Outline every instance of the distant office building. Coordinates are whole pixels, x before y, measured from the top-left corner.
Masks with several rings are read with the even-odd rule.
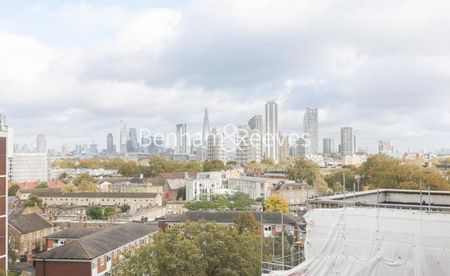
[[[245,164],[249,163],[253,161],[260,162],[261,160],[261,137],[256,129],[252,129],[248,126],[244,125],[238,127],[237,131],[236,140],[236,162],[239,164]]]
[[[89,145],[89,153],[92,154],[97,154],[98,152],[98,145],[94,143],[93,143]]]
[[[135,128],[130,128],[129,131],[129,137],[128,135],[129,140],[127,142],[127,152],[132,153],[140,152],[140,150],[138,140],[137,129]]]
[[[355,137],[353,135],[353,131],[352,127],[342,127],[341,130],[341,137],[340,152],[342,156],[349,156],[353,155],[354,151],[354,141]]]
[[[323,141],[323,153],[325,156],[329,156],[335,153],[335,146],[334,139],[328,138],[324,138]]]
[[[122,155],[127,153],[127,148],[128,134],[127,125],[124,123],[126,122],[121,121],[120,138],[120,154],[122,154]]]
[[[213,128],[208,136],[207,146],[208,160],[220,160],[226,163],[226,153],[224,145],[224,135],[223,130],[217,128]]]
[[[7,195],[6,193],[8,189],[7,178],[7,174],[8,154],[7,150],[8,146],[8,128],[6,119],[6,115],[0,114],[0,206],[0,270],[7,271],[7,265],[8,261],[7,252],[7,233],[8,219],[6,213],[8,200],[7,199]]]
[[[10,180],[17,182],[30,182],[47,181],[49,172],[48,169],[48,159],[46,153],[36,153],[15,153],[10,162]]]
[[[187,129],[187,125],[185,124],[177,124],[176,127],[176,138],[177,142],[176,147],[176,154],[188,154],[188,142]]]
[[[36,152],[44,153],[47,152],[46,137],[45,135],[39,134],[41,135],[37,135],[36,142]]]
[[[392,152],[392,146],[390,141],[386,140],[380,140],[378,143],[378,150],[379,154],[391,154]]]
[[[309,140],[309,144],[306,148],[306,154],[309,155],[317,155],[318,153],[318,109],[316,108],[307,108],[305,113],[304,115],[303,126],[304,132],[307,136]]]
[[[206,147],[207,145],[207,141],[210,130],[209,119],[208,110],[206,107],[205,110],[203,122],[202,142],[202,146]]]
[[[265,106],[265,119],[264,138],[265,158],[270,158],[277,162],[278,160],[278,145],[277,141],[278,135],[278,104],[274,101],[269,101]]]
[[[283,135],[280,133],[279,132],[278,139],[278,159],[280,160],[286,160],[289,154],[289,144],[288,137]]]
[[[106,148],[107,153],[112,154],[114,154],[116,151],[116,146],[114,145],[114,141],[112,133],[109,133],[107,136],[107,150]]]
[[[264,154],[264,145],[263,141],[264,131],[264,120],[262,115],[255,115],[249,120],[248,124],[251,130],[256,131],[256,132],[260,137],[260,153],[261,159],[263,158]]]
[[[162,154],[164,151],[164,139],[161,137],[150,137],[150,144],[148,147],[148,153],[153,154]]]

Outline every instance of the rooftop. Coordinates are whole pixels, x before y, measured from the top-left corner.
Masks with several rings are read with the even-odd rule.
[[[126,193],[104,192],[80,192],[66,193],[59,190],[58,191],[46,189],[33,189],[29,191],[39,197],[59,197],[82,198],[154,198],[159,194],[155,193],[141,193],[135,192],[137,193],[130,192]]]
[[[91,227],[87,227],[89,228],[68,228],[64,230],[56,232],[50,235],[45,237],[45,238],[50,239],[78,239],[88,235],[90,235],[97,232],[105,230],[105,228]]]
[[[53,227],[53,224],[38,214],[34,213],[30,214],[11,216],[8,220],[9,225],[15,229],[22,234],[25,234],[45,229]]]
[[[168,215],[166,221],[169,222],[198,221],[200,220],[213,221],[217,223],[222,223],[229,224],[234,223],[235,218],[236,218],[242,213],[246,213],[243,211],[216,211],[212,212],[204,211],[187,211],[182,214],[174,215]],[[281,213],[277,212],[263,212],[262,215],[263,219],[263,223],[267,223],[280,224],[282,220]],[[299,222],[301,218],[288,214],[284,214],[283,221],[286,224],[295,224]],[[261,221],[261,212],[252,212],[254,215],[257,221]]]
[[[152,225],[141,223],[128,223],[107,230],[95,232],[95,233],[82,237],[79,239],[48,251],[36,255],[35,260],[52,259],[77,260],[90,260],[107,253],[140,238],[141,238],[160,230],[156,225]]]

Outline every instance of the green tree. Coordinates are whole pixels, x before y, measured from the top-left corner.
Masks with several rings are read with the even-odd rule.
[[[117,211],[118,210],[114,207],[107,207],[103,209],[103,219],[108,219],[114,217]]]
[[[8,188],[8,196],[15,196],[20,189],[20,186],[18,184],[14,183]]]
[[[343,191],[343,175],[345,174],[346,191],[352,191],[353,189],[353,184],[356,187],[357,180],[355,175],[355,171],[351,169],[347,168],[344,168],[335,170],[330,174],[325,176],[325,180],[330,188],[334,191],[340,193]]]
[[[23,206],[26,207],[32,207],[37,206],[41,208],[43,207],[43,203],[42,200],[35,195],[33,194],[31,194],[28,198],[28,199],[24,201]]]
[[[124,204],[120,206],[120,209],[122,213],[125,213],[129,211],[130,210],[130,206],[128,204]]]
[[[75,185],[71,184],[67,184],[63,187],[62,191],[63,189],[63,192],[67,193],[71,193],[79,191],[78,190],[78,189]]]
[[[103,215],[103,210],[101,206],[97,205],[92,205],[94,206],[89,206],[86,211],[86,214],[88,218],[96,220],[103,220],[104,216]]]
[[[91,175],[87,174],[79,174],[73,181],[73,185],[75,185],[78,191],[81,192],[98,192],[99,190],[96,184],[94,179]]]
[[[232,198],[232,204],[231,209],[239,211],[246,211],[250,210],[252,205],[256,204],[256,201],[252,199],[249,198],[248,195],[241,193],[236,193]]]
[[[206,160],[203,164],[203,170],[204,172],[217,171],[225,170],[225,164],[220,160]]]
[[[46,182],[41,182],[35,187],[38,188],[49,188],[48,183]]]
[[[52,167],[55,168],[61,168],[65,169],[70,168],[75,168],[77,167],[77,163],[75,160],[69,159],[61,159],[59,160],[54,160],[52,163]]]
[[[177,191],[177,199],[186,200],[186,187],[184,186],[180,188]]]
[[[165,232],[160,232],[153,235],[152,242],[141,249],[127,260],[117,266],[115,272],[119,275],[199,275],[203,276],[216,275],[260,275],[260,258],[259,253],[260,247],[259,236],[249,233],[240,234],[234,229],[212,223],[201,222],[197,223],[188,222],[171,227]]]
[[[327,184],[324,179],[320,171],[320,168],[312,161],[303,157],[296,159],[289,164],[287,170],[288,178],[297,182],[305,182],[314,187],[318,189],[321,194],[325,194],[329,193],[329,189]]]

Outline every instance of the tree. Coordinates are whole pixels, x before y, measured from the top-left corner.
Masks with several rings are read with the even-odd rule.
[[[75,185],[71,184],[67,184],[63,187],[62,191],[63,189],[63,192],[67,193],[71,193],[79,191],[78,190],[78,189]]]
[[[345,174],[346,191],[352,191],[353,189],[353,185],[356,185],[357,181],[356,178],[355,173],[352,169],[346,168],[341,168],[343,169],[338,169],[334,171],[330,174],[325,176],[325,180],[327,183],[328,187],[329,187],[335,192],[342,193],[343,191],[343,175]]]
[[[183,276],[194,275],[206,276],[213,275],[260,275],[260,236],[245,232],[240,234],[234,229],[213,223],[200,222],[196,223],[186,222],[172,227],[165,232],[159,232],[153,235],[152,241],[116,267],[115,273],[121,275],[179,275]]]
[[[320,168],[313,161],[309,160],[304,157],[296,159],[288,165],[287,172],[289,179],[298,182],[305,182],[314,187],[322,194],[328,194],[330,191],[320,171]]]
[[[73,185],[75,185],[78,191],[81,192],[98,192],[99,190],[96,184],[94,179],[91,175],[87,174],[79,174],[73,181]]]
[[[239,216],[235,218],[234,223],[237,230],[239,234],[247,233],[251,233],[256,235],[260,235],[261,233],[261,223],[257,221],[253,213],[251,212],[246,212],[239,214]]]
[[[369,159],[361,166],[360,173],[362,177],[360,182],[368,189],[384,188],[407,189],[427,189],[428,187],[433,190],[449,190],[449,185],[442,174],[435,168],[424,168],[418,165],[411,163],[403,163],[399,160],[391,159],[387,156],[383,155],[378,155],[367,158]]]
[[[250,210],[252,205],[256,204],[256,201],[252,199],[249,198],[248,195],[247,195],[243,193],[236,193],[232,198],[232,204],[231,209],[239,211],[245,211]]]
[[[130,206],[128,204],[124,204],[120,206],[120,209],[122,213],[125,213],[129,211],[130,210]]]
[[[35,187],[38,188],[49,188],[48,183],[46,182],[41,182]]]
[[[177,199],[186,200],[186,187],[184,186],[180,188],[177,191]]]
[[[61,168],[65,169],[70,168],[75,168],[77,167],[77,163],[75,160],[69,159],[59,159],[61,160],[56,160],[52,162],[52,167],[55,168]]]
[[[20,189],[20,186],[18,184],[14,183],[8,188],[8,196],[15,196]]]
[[[24,207],[31,207],[38,206],[40,208],[44,207],[43,206],[42,200],[35,195],[33,194],[31,194],[28,198],[23,204]]]
[[[63,172],[58,176],[58,180],[64,182],[66,185],[68,182],[69,176],[67,172],[63,171],[65,172]]]
[[[103,214],[103,219],[108,219],[112,217],[116,214],[117,210],[115,207],[106,207],[105,209],[104,207]]]
[[[204,172],[217,171],[225,170],[225,166],[223,162],[220,160],[206,160],[203,165],[203,170]]]
[[[102,220],[103,218],[103,210],[101,206],[97,205],[92,205],[94,206],[89,206],[86,211],[86,216],[87,214],[88,218],[96,220]]]
[[[289,212],[289,205],[286,199],[285,199],[279,195],[272,195],[268,197],[265,203],[264,208],[266,211],[273,212],[281,212],[285,213]]]

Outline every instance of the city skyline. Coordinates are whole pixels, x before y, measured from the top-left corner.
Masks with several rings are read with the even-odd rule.
[[[46,3],[10,2],[2,6],[0,26],[1,60],[0,71],[5,80],[0,82],[1,112],[7,115],[19,141],[33,141],[38,133],[46,134],[48,148],[59,148],[62,144],[90,143],[93,139],[103,145],[105,133],[117,134],[117,124],[121,119],[134,126],[168,133],[181,118],[194,130],[201,129],[202,108],[207,105],[211,113],[211,125],[240,124],[248,119],[249,114],[262,114],[261,108],[268,99],[276,99],[280,107],[280,128],[287,132],[298,131],[299,122],[291,118],[301,118],[309,105],[320,109],[320,136],[338,139],[339,127],[349,125],[358,131],[358,145],[367,145],[372,152],[377,152],[377,140],[389,140],[402,151],[433,151],[449,147],[450,123],[447,64],[449,53],[446,33],[426,22],[440,22],[439,27],[450,23],[441,5],[430,5],[424,10],[418,0],[392,4],[389,14],[382,3],[353,2],[344,9],[335,10],[332,4],[313,1],[287,1],[282,4],[268,1],[259,4],[257,11],[239,0],[216,3],[196,1],[162,3],[157,1],[143,3],[97,2]],[[409,14],[418,14],[420,19],[410,24],[396,24],[410,21]],[[230,11],[239,11],[236,19]],[[273,13],[273,17],[267,19],[266,13]],[[195,26],[205,26],[201,32]],[[214,4],[215,9],[204,8]],[[308,10],[314,16],[305,16]]]

